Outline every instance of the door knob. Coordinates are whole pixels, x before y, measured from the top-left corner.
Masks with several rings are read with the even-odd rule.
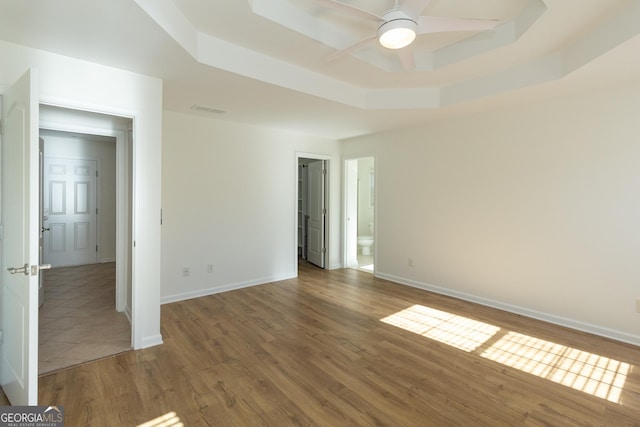
[[[14,274],[23,273],[23,274],[28,276],[29,274],[29,268],[28,264],[24,264],[24,266],[20,267],[11,267],[7,268],[10,274]]]
[[[37,275],[40,270],[47,270],[52,268],[52,265],[50,264],[43,264],[41,265],[32,265],[31,268],[31,275],[33,276]]]
[[[44,225],[41,229],[41,232],[48,231],[50,231],[50,228],[46,227],[45,229]]]
[[[28,264],[23,265],[25,266],[19,267],[11,267],[7,268],[10,274],[17,274],[22,273],[27,276],[30,274],[33,276],[37,275],[40,270],[46,270],[52,268],[51,264],[33,265],[29,268]]]

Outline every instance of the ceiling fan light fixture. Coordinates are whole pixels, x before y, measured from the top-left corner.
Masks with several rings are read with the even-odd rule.
[[[396,19],[390,20],[383,23],[378,29],[378,40],[383,47],[391,49],[400,49],[412,43],[416,37],[417,27],[417,23],[409,18],[402,17]]]

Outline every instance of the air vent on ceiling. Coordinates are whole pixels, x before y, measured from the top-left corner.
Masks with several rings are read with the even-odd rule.
[[[190,107],[192,110],[210,113],[215,114],[223,114],[226,112],[223,110],[218,109],[211,107],[209,107],[195,104]]]

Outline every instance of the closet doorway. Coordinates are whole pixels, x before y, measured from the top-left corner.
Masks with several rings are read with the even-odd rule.
[[[297,158],[297,207],[296,218],[297,258],[311,263],[321,268],[326,268],[327,260],[327,246],[328,212],[327,183],[329,160],[323,156],[304,155],[299,154]]]

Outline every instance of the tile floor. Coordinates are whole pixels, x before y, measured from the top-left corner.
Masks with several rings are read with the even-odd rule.
[[[104,263],[73,267],[56,268],[44,272],[45,288],[45,297],[39,313],[39,371],[40,375],[126,351],[131,348],[131,325],[124,313],[115,312],[115,263]]]
[[[374,266],[373,255],[363,255],[359,253],[357,257],[358,264],[357,269],[363,271],[371,273],[375,272],[374,271]]]

